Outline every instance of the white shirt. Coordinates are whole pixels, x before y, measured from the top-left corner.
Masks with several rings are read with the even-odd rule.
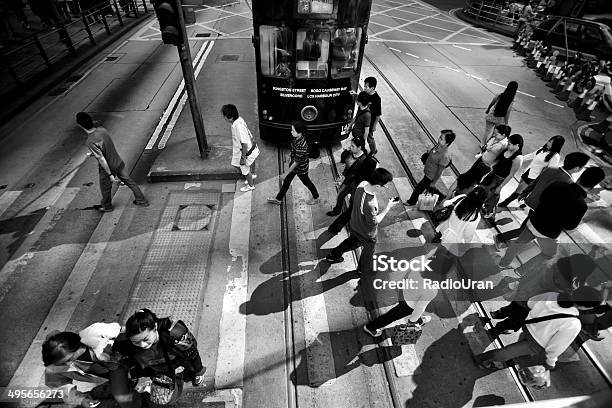
[[[231,126],[232,138],[232,143],[233,151],[231,163],[234,166],[239,166],[240,164],[242,142],[246,144],[248,149],[250,149],[252,144],[251,139],[251,134],[246,123],[243,118],[240,117],[234,121]]]
[[[529,173],[528,175],[530,179],[534,179],[538,177],[544,169],[548,167],[555,168],[559,168],[560,155],[557,153],[554,154],[549,161],[545,160],[550,152],[546,151],[542,151],[539,153],[533,152],[529,154],[524,156],[524,159],[533,159],[528,169]]]
[[[529,332],[537,343],[545,349],[546,353],[546,362],[549,366],[554,367],[558,357],[561,354],[568,348],[579,333],[581,329],[581,324],[579,318],[571,318],[560,318],[526,325]],[[553,292],[548,292],[531,297],[527,304],[531,310],[527,317],[529,319],[560,313],[578,316],[580,311],[575,307],[563,308],[558,305],[557,300],[559,293]]]
[[[437,296],[438,290],[430,287],[425,287],[423,278],[420,271],[411,271],[405,278],[415,282],[414,289],[410,288],[406,288],[401,292],[401,296],[403,299],[413,310],[409,317],[410,321],[414,322],[420,318],[424,312],[428,304]]]
[[[453,209],[452,213],[448,220],[440,224],[438,229],[442,234],[441,242],[445,248],[456,256],[461,256],[470,248],[469,244],[473,243],[476,235],[476,230],[481,218],[480,212],[477,212],[475,219],[467,221],[463,220],[458,217]],[[466,195],[460,195],[452,199],[444,202],[444,207],[459,202]]]

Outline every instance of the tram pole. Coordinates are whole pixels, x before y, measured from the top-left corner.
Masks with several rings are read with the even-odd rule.
[[[183,39],[183,44],[177,45],[178,52],[183,74],[185,86],[188,98],[196,135],[200,156],[203,159],[208,157],[209,149],[207,142],[204,125],[195,88],[195,76],[193,70],[193,64],[189,46],[189,41],[187,35],[184,15],[183,12],[182,0],[176,0],[178,7],[178,16]]]

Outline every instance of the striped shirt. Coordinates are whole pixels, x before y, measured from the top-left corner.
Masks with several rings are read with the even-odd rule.
[[[308,146],[306,141],[304,137],[299,137],[293,139],[291,143],[291,163],[296,163],[296,167],[293,171],[297,174],[304,174],[308,172],[309,165]]]

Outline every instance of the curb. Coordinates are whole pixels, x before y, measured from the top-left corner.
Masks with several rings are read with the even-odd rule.
[[[222,180],[237,180],[242,179],[240,172],[229,172],[225,171],[204,173],[200,171],[195,170],[193,171],[150,171],[147,176],[148,181],[152,183],[161,182],[199,181]]]

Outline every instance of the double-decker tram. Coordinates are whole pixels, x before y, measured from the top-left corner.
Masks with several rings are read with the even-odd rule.
[[[352,117],[364,49],[367,39],[367,28],[372,0],[253,0],[254,43],[256,59],[260,135],[263,139],[281,142],[289,140],[291,121],[302,119],[308,126],[308,137],[310,141],[328,143],[339,140]]]

